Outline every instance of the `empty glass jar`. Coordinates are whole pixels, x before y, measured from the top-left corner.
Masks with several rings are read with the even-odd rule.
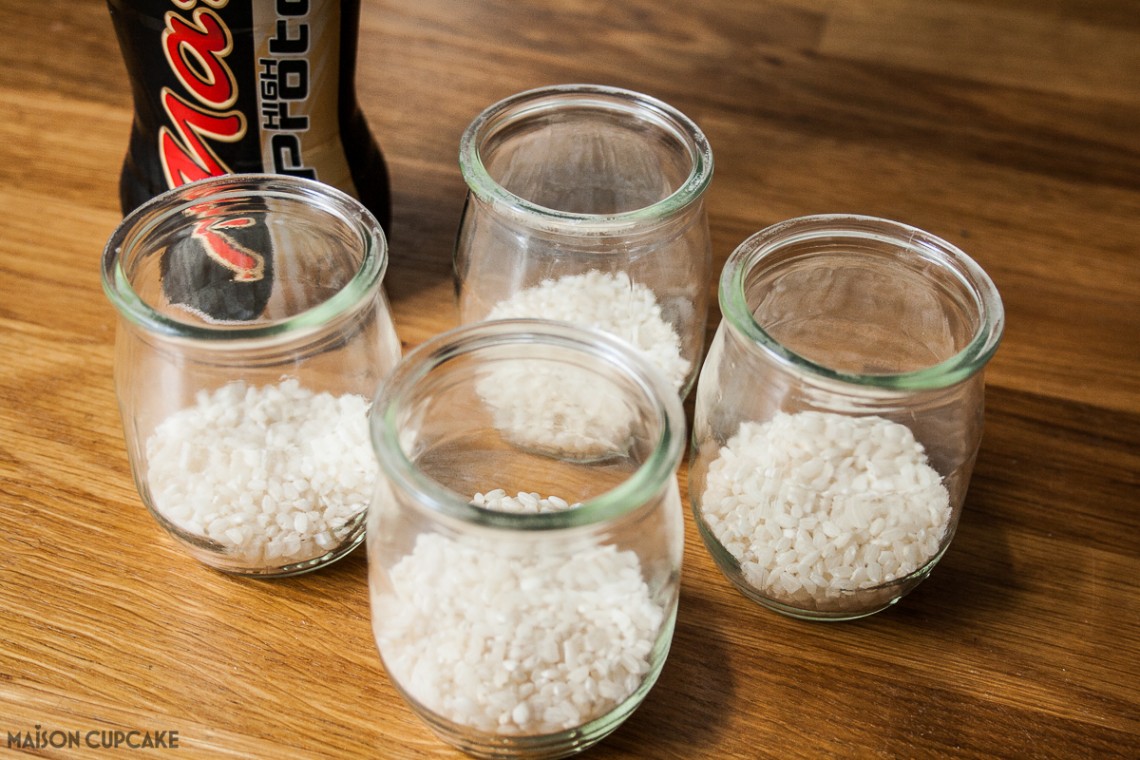
[[[552,318],[606,330],[637,346],[664,372],[680,395],[686,394],[696,376],[704,341],[711,261],[709,232],[703,197],[713,173],[712,151],[697,125],[671,106],[637,92],[591,85],[563,85],[519,93],[488,108],[471,123],[460,140],[460,166],[469,189],[457,240],[455,266],[461,322],[524,317]]]
[[[507,320],[464,326],[429,341],[412,352],[381,387],[372,411],[372,436],[381,471],[367,529],[372,622],[378,649],[389,676],[412,708],[440,738],[474,755],[490,757],[559,757],[582,750],[609,734],[637,708],[656,681],[670,646],[677,607],[683,544],[683,515],[676,474],[685,439],[683,410],[675,391],[645,358],[607,334],[553,321]]]
[[[315,181],[280,176],[230,175],[188,184],[157,197],[129,215],[111,237],[103,255],[103,286],[119,314],[115,362],[115,382],[131,467],[141,499],[161,525],[201,562],[230,573],[284,575],[310,570],[338,559],[360,543],[376,470],[368,436],[367,410],[378,383],[398,362],[401,351],[381,282],[388,262],[385,238],[374,217],[353,198]]]
[[[845,619],[871,614],[897,601],[926,577],[942,556],[954,535],[981,437],[983,416],[983,368],[996,349],[1003,330],[1003,310],[997,290],[985,272],[958,248],[919,229],[872,217],[828,215],[792,219],[746,239],[728,259],[720,280],[719,297],[723,317],[704,365],[697,389],[689,485],[690,499],[702,537],[721,569],[747,596],[779,612],[810,619]]]

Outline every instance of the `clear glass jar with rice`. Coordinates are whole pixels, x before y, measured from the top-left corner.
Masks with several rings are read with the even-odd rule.
[[[382,284],[387,262],[387,244],[377,221],[358,201],[326,185],[306,179],[263,175],[227,175],[184,185],[155,198],[130,214],[114,232],[103,254],[103,286],[119,314],[115,362],[115,382],[132,473],[144,505],[179,544],[202,563],[232,573],[271,576],[305,572],[335,561],[360,544],[376,469],[367,432],[367,410],[376,386],[400,358],[400,347]]]
[[[486,319],[549,318],[604,330],[633,344],[664,372],[678,393],[685,397],[695,379],[704,345],[711,271],[711,247],[704,197],[713,173],[713,156],[707,140],[695,123],[672,106],[638,92],[594,85],[562,85],[519,93],[485,109],[469,126],[461,138],[459,163],[469,191],[454,250],[460,321],[465,324]]]
[[[1000,296],[987,274],[958,248],[926,232],[887,220],[857,216],[827,215],[788,220],[749,237],[729,257],[718,286],[722,319],[705,362],[697,388],[689,485],[690,502],[704,541],[723,572],[747,596],[772,609],[801,618],[832,620],[865,616],[895,603],[928,575],[949,546],[961,514],[983,427],[983,368],[998,347],[1004,320]]]
[[[382,386],[372,411],[372,433],[381,472],[368,522],[367,538],[373,631],[388,674],[414,711],[445,741],[477,756],[558,757],[580,751],[608,735],[638,707],[655,683],[670,647],[677,608],[683,543],[683,514],[676,473],[685,443],[685,422],[679,399],[667,380],[630,346],[600,332],[549,320],[509,320],[469,325],[437,337],[413,351]]]

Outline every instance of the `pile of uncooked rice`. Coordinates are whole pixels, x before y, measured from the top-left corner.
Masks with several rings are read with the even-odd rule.
[[[493,414],[495,426],[517,445],[568,457],[585,459],[619,455],[628,448],[635,412],[617,390],[600,382],[596,374],[567,364],[530,359],[501,362],[489,367],[475,388]],[[541,317],[599,329],[624,339],[659,368],[678,390],[682,386],[690,365],[680,354],[680,339],[671,325],[664,320],[652,290],[631,280],[626,273],[591,272],[554,279],[521,291],[495,306],[487,319]]]
[[[722,546],[737,559],[746,582],[772,599],[810,608],[906,576],[920,568],[938,553],[952,516],[948,492],[908,427],[876,416],[854,417],[831,413],[805,412],[793,414],[780,413],[767,423],[744,422],[710,465],[699,507],[703,520]]]
[[[438,534],[420,534],[411,553],[398,560],[389,573],[391,592],[378,596],[372,606],[377,644],[389,673],[414,700],[446,720],[492,734],[537,736],[568,730],[606,714],[633,694],[651,671],[651,655],[665,620],[665,611],[651,599],[636,553],[598,544],[572,553],[546,553],[538,549],[503,551],[502,545],[450,539]],[[532,511],[530,496],[547,512],[575,507],[564,500],[525,492],[510,498],[498,489],[471,501],[503,507],[505,511]]]
[[[471,501],[472,505],[494,511],[525,514],[532,514],[556,512],[579,507],[580,503],[570,503],[560,497],[552,495],[545,498],[536,492],[520,492],[514,497],[508,496],[504,489],[495,489],[486,493],[476,493]]]
[[[487,319],[540,318],[557,320],[602,330],[621,338],[635,347],[660,369],[678,390],[682,387],[692,363],[681,356],[681,340],[673,326],[663,318],[660,306],[653,291],[641,283],[633,282],[627,273],[592,270],[585,273],[544,280],[539,285],[522,290],[495,305]]]
[[[147,441],[148,483],[154,508],[180,530],[218,543],[230,558],[248,567],[277,567],[318,557],[340,545],[367,507],[377,470],[368,435],[366,398],[352,394],[337,396],[305,390],[296,379],[285,379],[277,384],[256,388],[238,380],[212,392],[199,391],[194,405],[178,411],[160,423]]]
[[[598,459],[623,454],[629,449],[636,412],[613,384],[601,380],[596,373],[564,363],[535,358],[499,361],[487,367],[476,383],[476,391],[491,413],[493,426],[516,446],[570,459]]]

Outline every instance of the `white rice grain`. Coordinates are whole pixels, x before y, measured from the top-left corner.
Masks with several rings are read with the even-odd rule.
[[[703,519],[717,539],[739,562],[744,579],[761,593],[789,604],[815,607],[906,576],[921,568],[938,553],[952,517],[949,496],[937,472],[928,464],[924,449],[906,426],[876,416],[854,417],[817,411],[792,414],[780,413],[766,423],[744,422],[710,465],[699,506]]]
[[[636,414],[621,391],[599,379],[596,373],[561,362],[534,359],[501,362],[488,367],[475,389],[493,414],[494,425],[517,446],[571,458],[592,459],[620,455],[629,447]],[[526,317],[552,319],[601,330],[623,339],[657,366],[679,391],[692,364],[681,356],[681,341],[674,327],[663,319],[653,291],[622,272],[606,273],[595,271],[548,280],[518,292],[493,307],[488,320]]]
[[[536,492],[520,492],[514,497],[507,496],[504,489],[496,489],[485,494],[477,492],[472,499],[470,504],[490,510],[502,512],[536,514],[563,511],[579,507],[580,503],[569,504],[566,500],[556,496],[543,497]]]
[[[161,422],[147,441],[147,479],[153,507],[168,521],[186,534],[203,537],[219,545],[230,559],[248,568],[275,568],[319,557],[339,544],[367,507],[377,469],[367,433],[368,402],[361,396],[314,393],[292,378],[260,388],[235,381],[212,392],[200,391],[194,405],[178,411]]]
[[[621,338],[631,344],[659,368],[679,391],[692,364],[681,356],[681,340],[673,326],[664,319],[654,292],[645,285],[632,281],[627,273],[592,270],[585,273],[544,280],[539,285],[519,291],[494,306],[487,318],[491,320],[527,317],[553,319],[602,330]]]
[[[452,539],[438,534],[420,534],[412,551],[391,567],[387,589],[372,605],[378,647],[391,676],[419,703],[448,721],[493,734],[536,736],[572,729],[609,712],[635,692],[650,671],[652,653],[665,621],[665,610],[651,598],[636,553],[598,544],[568,554],[539,551],[500,551],[502,543]],[[471,503],[507,511],[531,511],[523,501],[498,489],[475,497]],[[541,511],[561,509],[566,500],[536,497]]]

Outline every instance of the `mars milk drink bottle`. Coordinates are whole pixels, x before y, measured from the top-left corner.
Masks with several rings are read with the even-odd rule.
[[[388,230],[390,215],[389,181],[382,153],[363,116],[354,91],[360,0],[107,0],[132,89],[134,116],[120,180],[120,202],[124,215],[163,191],[206,177],[234,173],[270,173],[303,177],[327,183],[359,199]],[[212,318],[247,320],[264,306],[272,278],[272,244],[254,212],[246,229],[215,230],[203,238],[213,246],[208,251],[196,240],[180,257],[163,257],[176,265],[163,282],[168,297]],[[242,271],[240,250],[261,250],[265,261],[258,271]],[[227,259],[227,243],[235,254]]]

